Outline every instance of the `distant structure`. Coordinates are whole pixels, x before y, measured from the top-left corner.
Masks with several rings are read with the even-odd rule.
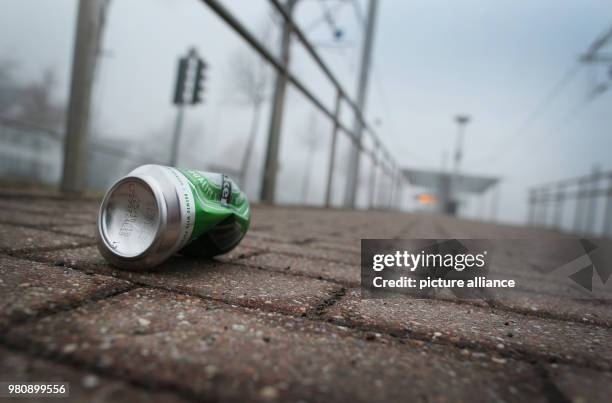
[[[408,181],[414,186],[426,189],[431,195],[423,196],[419,198],[425,200],[432,205],[434,211],[451,215],[457,215],[458,212],[460,195],[465,194],[479,194],[481,195],[494,186],[498,184],[500,178],[494,177],[490,177],[426,170],[407,168],[402,170]],[[492,202],[497,203],[497,199],[495,197]],[[496,206],[492,206],[492,210],[496,210]]]

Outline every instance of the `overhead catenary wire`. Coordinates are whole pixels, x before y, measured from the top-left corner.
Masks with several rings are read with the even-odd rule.
[[[528,132],[528,130],[552,102],[567,86],[572,81],[583,66],[583,62],[596,58],[596,54],[612,37],[612,26],[594,40],[580,60],[570,67],[544,98],[523,121],[510,137],[509,136],[496,153],[494,153],[488,157],[477,160],[475,163],[490,163],[499,161],[504,157],[510,153],[520,137]],[[583,101],[561,120],[561,124],[555,125],[559,128],[549,133],[556,133],[566,127],[568,123],[577,117],[583,110],[592,101],[607,91],[609,85],[599,86]]]
[[[541,136],[532,138],[537,142],[540,143],[547,138],[564,130],[572,122],[576,119],[585,111],[587,106],[593,102],[598,97],[604,93],[602,92],[597,92],[588,97],[580,102],[571,109],[569,113],[565,114],[563,118],[554,126],[553,130],[547,131]]]
[[[479,164],[496,162],[507,155],[517,143],[517,140],[528,133],[528,129],[540,118],[547,108],[552,102],[568,85],[576,76],[583,65],[576,63],[564,73],[542,100],[526,117],[517,128],[513,131],[511,135],[506,138],[496,152],[492,153],[488,156],[473,161],[473,164]]]

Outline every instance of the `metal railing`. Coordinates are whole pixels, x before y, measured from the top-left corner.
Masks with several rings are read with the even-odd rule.
[[[582,235],[612,237],[612,172],[603,172],[595,168],[591,174],[567,179],[531,188],[529,194],[528,225],[550,228]]]
[[[290,83],[294,86],[321,112],[333,122],[325,197],[325,206],[330,208],[335,166],[337,135],[339,131],[346,134],[354,147],[358,148],[362,154],[368,156],[374,165],[374,170],[380,170],[391,183],[387,191],[387,201],[383,204],[387,207],[392,207],[399,195],[401,186],[405,183],[405,179],[400,169],[399,165],[371,127],[366,121],[361,111],[345,90],[300,29],[278,0],[268,0],[290,28],[293,34],[304,47],[335,89],[335,108],[331,110],[297,77],[287,68],[227,9],[216,0],[201,0],[229,26],[240,36],[266,61],[275,69],[278,74],[284,74]],[[372,139],[373,147],[369,149],[365,147],[362,139],[358,138],[354,132],[346,127],[340,120],[340,110],[343,103],[347,104],[357,118],[361,121],[363,129]],[[375,172],[371,174],[369,194],[374,194],[377,176]],[[375,198],[369,197],[369,207],[375,207]]]

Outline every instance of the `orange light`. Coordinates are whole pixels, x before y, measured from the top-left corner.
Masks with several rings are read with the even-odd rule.
[[[416,196],[419,203],[427,205],[437,203],[437,199],[434,195],[428,194],[420,194]]]

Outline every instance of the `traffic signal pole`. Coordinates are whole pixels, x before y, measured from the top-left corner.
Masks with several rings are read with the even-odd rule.
[[[182,104],[177,106],[177,113],[175,123],[171,148],[171,153],[169,165],[172,166],[176,166],[178,158],[180,139],[181,135],[184,116],[184,107]]]
[[[195,49],[191,49],[187,56],[179,59],[173,103],[177,106],[177,112],[174,130],[172,140],[169,166],[176,166],[178,161],[182,129],[186,104],[196,105],[203,102],[203,95],[204,89],[203,85],[205,78],[204,72],[207,67],[206,63],[199,57]],[[189,81],[191,85],[191,92],[186,92]]]

